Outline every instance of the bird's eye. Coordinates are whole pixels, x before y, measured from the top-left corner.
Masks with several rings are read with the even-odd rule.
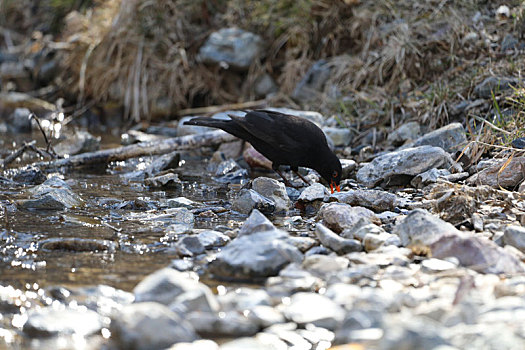
[[[338,171],[334,171],[332,175],[332,177],[336,178],[338,175]]]

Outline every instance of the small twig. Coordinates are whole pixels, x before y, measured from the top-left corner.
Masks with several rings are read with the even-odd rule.
[[[485,119],[481,117],[475,115],[471,115],[473,118],[479,121],[484,122],[491,127],[496,130],[504,133],[508,135],[511,135],[512,133],[506,130],[502,129],[491,123]]]
[[[48,146],[49,144],[49,142],[47,136],[42,127],[39,119],[34,113],[30,113],[29,117],[30,121],[31,119],[35,120],[39,128],[43,135],[45,141]]]
[[[13,152],[4,159],[2,164],[2,168],[6,168],[6,166],[12,162],[17,158],[22,155],[25,151],[36,144],[36,141],[32,141],[28,143],[25,143],[19,148]]]
[[[29,145],[28,144],[28,149],[32,150],[43,158],[49,157],[48,158],[54,159],[58,158],[56,155],[41,149],[40,149],[33,144]]]
[[[66,117],[62,123],[62,125],[66,125],[68,124],[76,118],[80,116],[86,112],[89,109],[95,105],[95,100],[90,100],[90,101],[84,104],[81,108],[77,109],[77,107],[73,107],[75,108],[73,113],[67,117]],[[63,111],[66,112],[66,109]]]
[[[101,220],[100,222],[102,225],[107,227],[116,232],[120,233],[122,230],[122,228],[118,228],[111,225]]]
[[[35,120],[40,130],[43,135],[46,145],[46,153],[52,155],[52,158],[57,158],[56,153],[51,145],[51,143],[41,125],[39,118],[33,113],[32,112],[29,116],[30,121],[31,119]],[[39,151],[35,150],[35,152],[39,153]]]
[[[474,140],[469,142],[473,143],[477,143],[485,146],[497,148],[505,150],[516,151],[525,151],[522,149],[520,149],[512,147],[496,145],[491,144],[480,141]]]

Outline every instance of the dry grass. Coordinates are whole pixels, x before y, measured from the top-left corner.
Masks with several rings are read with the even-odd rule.
[[[481,66],[494,59],[495,53],[489,44],[499,32],[519,31],[520,21],[498,22],[492,14],[502,1],[462,0],[458,1],[434,0],[389,2],[366,0],[263,0],[251,2],[242,0],[206,0],[198,2],[187,0],[127,0],[99,0],[92,13],[70,15],[64,37],[75,46],[64,57],[69,91],[78,92],[83,99],[91,98],[103,103],[115,101],[125,106],[125,114],[136,120],[150,118],[159,100],[170,100],[172,112],[187,107],[247,101],[254,98],[253,85],[256,78],[265,72],[273,76],[280,86],[280,92],[270,103],[294,104],[287,98],[315,60],[326,59],[331,69],[331,76],[317,98],[302,103],[304,107],[337,114],[348,124],[397,125],[406,118],[417,118],[435,128],[449,121],[451,106],[471,94],[474,84],[486,76],[487,70],[475,71],[472,66]],[[262,35],[268,46],[264,56],[255,62],[246,74],[198,64],[196,60],[197,51],[209,34],[220,28],[234,25]],[[478,10],[488,26],[481,31],[472,20]],[[474,42],[464,40],[470,32],[482,33]]]

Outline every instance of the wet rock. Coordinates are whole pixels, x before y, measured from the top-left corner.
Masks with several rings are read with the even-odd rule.
[[[285,240],[290,236],[286,232],[276,229],[270,223],[265,222],[259,218],[263,215],[255,208],[244,226],[249,225],[240,229],[239,236],[223,248],[217,255],[215,260],[210,263],[210,271],[219,277],[240,278],[251,278],[264,277],[275,275],[284,267],[293,261],[302,261],[302,255],[299,250]],[[273,228],[269,228],[270,224]]]
[[[177,296],[173,302],[169,306],[170,309],[179,315],[183,315],[187,316],[191,313],[198,313],[202,314],[205,313],[214,314],[220,311],[220,305],[210,288],[200,282],[197,288],[191,289]]]
[[[408,320],[401,320],[397,317],[391,318],[391,322],[384,326],[385,332],[378,345],[378,349],[435,349],[441,346],[446,346],[450,343],[444,339],[442,334],[445,334],[443,327],[438,322],[433,322],[427,318],[422,318],[412,317]]]
[[[272,301],[270,296],[266,290],[244,287],[229,290],[226,294],[217,296],[224,311],[243,311],[250,310],[258,306],[264,305],[266,306],[271,305]]]
[[[256,57],[260,55],[264,46],[264,42],[260,36],[243,30],[238,28],[233,27],[231,28],[224,28],[211,34],[199,51],[198,59],[205,64],[218,64],[227,70],[231,65],[231,68],[239,70],[247,70]]]
[[[316,97],[319,93],[323,91],[324,85],[330,76],[331,68],[326,60],[319,60],[314,63],[306,73],[303,79],[298,83],[293,92],[291,96],[294,99],[301,101],[305,101],[310,100]]]
[[[29,118],[31,111],[27,108],[16,108],[10,115],[7,121],[8,131],[12,133],[30,133],[32,129],[31,121]]]
[[[210,161],[215,163],[219,163],[225,160],[230,159],[235,159],[239,157],[242,153],[244,143],[241,139],[237,141],[229,142],[225,142],[220,145],[218,149],[214,153]]]
[[[513,350],[517,348],[523,348],[525,345],[523,338],[519,336],[519,331],[514,330],[514,324],[510,324],[507,322],[501,323],[480,324],[475,326],[463,323],[454,327],[457,335],[451,337],[451,342],[453,342],[456,347],[451,349],[450,350],[465,349],[479,349],[483,348],[490,349],[498,349]],[[445,350],[449,350],[447,347]],[[467,334],[470,336],[465,336]]]
[[[211,340],[207,339],[203,339],[201,340],[197,340],[190,343],[188,342],[181,342],[173,345],[166,350],[219,350],[219,345],[215,342]]]
[[[365,265],[361,260],[357,263],[360,265],[354,265],[354,261],[349,257],[350,261],[353,265],[337,274],[336,282],[341,282],[346,284],[350,284],[363,283],[363,281],[368,284],[368,281],[373,280],[379,269],[379,264],[375,264],[375,262],[372,262],[374,264],[367,264],[371,262],[367,261]],[[352,253],[349,255],[364,255],[369,256],[365,253]],[[386,266],[391,262],[384,259],[384,266]]]
[[[342,179],[344,179],[349,178],[352,172],[357,168],[357,164],[354,160],[348,159],[340,159],[340,160],[342,167]]]
[[[476,173],[467,179],[467,184],[478,185],[487,185],[496,188],[502,187],[511,189],[517,187],[523,179],[522,169],[525,167],[525,157],[514,157],[500,173],[502,166],[506,163],[507,159],[497,160],[487,167]]]
[[[287,194],[285,185],[277,180],[265,177],[259,177],[254,179],[252,183],[252,188],[261,195],[269,199],[275,203],[275,212],[286,212],[291,204],[290,200]]]
[[[441,148],[425,145],[401,150],[385,154],[378,157],[374,158],[372,162],[366,164],[358,171],[356,176],[358,181],[369,187],[373,187],[377,184],[382,181],[387,184],[390,182],[398,182],[404,178],[411,178],[430,169],[435,168],[449,167],[453,162],[452,157]]]
[[[100,148],[100,144],[101,138],[93,136],[88,131],[75,130],[73,133],[66,135],[66,138],[56,145],[55,144],[54,149],[58,155],[62,156],[69,155],[74,155],[86,152],[91,152],[96,151]]]
[[[36,309],[29,312],[27,316],[27,320],[23,327],[24,333],[31,337],[46,337],[61,334],[75,334],[81,336],[87,336],[98,332],[104,325],[101,318],[96,312],[82,308],[75,309],[71,308],[50,307],[46,307],[41,309]]]
[[[323,245],[329,248],[335,252],[340,255],[345,254],[350,252],[361,251],[362,249],[361,243],[359,241],[352,239],[348,239],[341,237],[320,223],[319,222],[316,226],[315,232],[318,238]]]
[[[112,338],[119,348],[128,349],[151,349],[155,348],[162,349],[179,342],[191,342],[197,339],[198,337],[193,328],[189,323],[163,305],[155,302],[143,302],[125,306],[119,313],[115,314],[112,318],[110,330],[111,330]]]
[[[239,231],[239,236],[245,235],[249,235],[253,233],[259,232],[270,231],[274,230],[275,228],[271,221],[266,218],[261,212],[257,210],[253,210],[249,217],[247,219],[242,226]]]
[[[466,137],[466,133],[464,127],[459,123],[452,123],[450,124],[428,133],[419,138],[414,142],[413,147],[428,145],[441,148],[448,152],[452,152],[460,150],[464,147],[467,141]]]
[[[259,305],[249,310],[248,317],[252,323],[256,324],[261,328],[266,328],[279,323],[284,323],[285,319],[283,315],[279,311],[274,308],[270,306],[264,305]]]
[[[334,341],[334,337],[335,337],[333,332],[321,327],[317,327],[313,325],[307,325],[305,330],[300,329],[296,332],[300,335],[314,346],[314,348],[318,348],[323,346]]]
[[[192,212],[185,208],[167,208],[169,209],[159,210],[158,209],[142,212],[132,212],[127,215],[125,219],[139,222],[148,225],[152,228],[154,227],[164,229],[167,235],[173,235],[190,232],[193,227],[195,219]]]
[[[488,99],[492,97],[493,92],[495,96],[500,92],[508,89],[512,86],[517,86],[518,82],[515,78],[499,77],[488,77],[480,83],[474,88],[474,94],[481,98]]]
[[[400,210],[399,213],[396,209],[396,212],[390,211],[386,211],[379,213],[376,214],[376,216],[380,219],[382,223],[386,224],[390,224],[391,223],[398,217],[402,215],[402,213]],[[410,209],[410,204],[408,206]]]
[[[271,344],[269,344],[265,341],[254,338],[242,337],[244,338],[239,338],[225,343],[220,346],[219,350],[248,350],[246,349],[255,350],[274,350],[277,348]]]
[[[73,290],[73,294],[69,300],[74,300],[79,304],[84,305],[90,309],[95,311],[102,316],[109,316],[114,312],[121,309],[125,305],[131,304],[134,300],[134,296],[132,293],[117,289],[107,285],[98,285],[94,286],[89,286],[83,287]]]
[[[318,218],[322,220],[323,225],[336,232],[340,232],[347,228],[351,228],[362,218],[363,218],[380,223],[378,219],[375,216],[373,212],[368,209],[361,207],[353,207],[347,204],[341,203],[327,203],[322,206],[318,214]]]
[[[319,277],[314,276],[309,272],[304,269],[298,264],[292,263],[279,272],[279,276],[268,278],[266,282],[266,288],[271,295],[275,297],[286,297],[297,292],[306,291],[315,291],[325,284]]]
[[[479,232],[483,231],[484,227],[484,221],[482,215],[478,213],[473,213],[470,219],[473,227],[474,229],[475,230]]]
[[[219,218],[217,214],[223,213],[228,211],[227,209],[221,206],[212,206],[210,207],[206,207],[195,209],[194,208],[193,212],[197,217],[205,219],[215,219]]]
[[[367,253],[363,252],[359,252],[351,253],[346,256],[352,265],[359,264],[364,265],[361,267],[355,266],[356,270],[349,269],[349,271],[339,275],[343,282],[349,277],[368,278],[372,278],[373,274],[377,273],[377,267],[386,267],[391,265],[398,266],[407,266],[411,261],[406,257],[412,254],[411,250],[407,248],[400,248],[393,245],[381,247],[376,250]]]
[[[249,214],[253,209],[257,209],[263,213],[270,214],[274,212],[276,208],[275,203],[271,200],[263,196],[254,190],[252,189],[242,189],[232,203],[232,209],[240,213],[245,214]]]
[[[401,246],[401,241],[398,235],[382,232],[384,233],[377,234],[369,233],[364,236],[363,241],[363,246],[367,252],[378,249],[379,247],[384,246],[390,245]]]
[[[226,174],[240,169],[240,167],[236,161],[232,159],[228,159],[219,163],[215,171],[215,176],[219,176],[226,175]]]
[[[446,235],[441,237],[430,245],[433,258],[443,259],[449,257],[454,257],[458,259],[461,265],[483,273],[504,274],[523,273],[525,270],[525,266],[516,257],[493,242],[482,238],[472,236]]]
[[[201,254],[205,253],[205,248],[197,236],[184,236],[177,242],[176,247],[177,251],[180,256],[187,256],[192,257]]]
[[[352,342],[358,340],[364,341],[369,340],[373,341],[379,339],[384,333],[381,328],[381,321],[382,315],[374,311],[376,310],[359,309],[355,310],[351,310],[346,316],[340,328],[336,331],[335,338],[335,342],[340,344]],[[359,295],[361,291],[359,287],[358,293],[351,293],[347,300]],[[345,285],[337,284],[339,288]],[[329,293],[334,293],[331,289]]]
[[[326,280],[330,276],[338,272],[347,268],[350,262],[346,258],[332,255],[310,255],[303,260],[302,266],[306,270],[314,275]]]
[[[83,203],[82,199],[72,191],[71,187],[64,181],[58,177],[55,176],[48,179],[43,183],[29,190],[28,189],[31,199],[23,200],[19,200],[17,203],[19,207],[27,209],[52,210],[58,210],[75,207],[82,205]]]
[[[217,165],[210,163],[209,170],[215,172],[214,180],[221,183],[241,183],[245,180],[249,178],[247,170],[240,167],[240,166],[235,160],[231,159],[227,159],[222,161]]]
[[[419,135],[421,131],[420,126],[418,122],[413,121],[413,122],[404,123],[395,130],[388,134],[387,140],[391,142],[392,144],[396,145],[400,145],[408,141],[415,140]]]
[[[446,236],[458,234],[459,232],[454,226],[434,216],[425,210],[419,209],[415,209],[409,213],[407,217],[405,218],[394,227],[393,233],[399,236],[403,245],[406,246],[410,244],[427,246]]]
[[[322,327],[333,331],[343,321],[345,314],[344,309],[325,296],[314,293],[303,293],[297,293],[291,296],[289,305],[285,305],[282,307],[282,311],[286,318],[300,325],[311,323],[319,327]]]
[[[46,250],[61,250],[81,252],[96,252],[100,251],[111,252],[115,252],[118,247],[118,243],[109,240],[95,239],[69,238],[50,238],[52,239],[47,239],[40,242],[40,248]]]
[[[21,312],[22,306],[27,299],[25,294],[21,290],[17,289],[10,285],[4,286],[0,285],[0,312],[3,316],[7,316],[9,314],[13,314]],[[64,294],[69,295],[69,291],[62,287]],[[58,294],[56,296],[49,293],[51,295],[56,299],[59,299]]]
[[[358,240],[363,241],[365,236],[370,234],[380,235],[387,232],[382,228],[372,223],[366,219],[360,219],[352,228],[346,229],[340,235],[345,238],[353,238]]]
[[[269,74],[265,73],[263,74],[257,78],[254,84],[254,91],[257,98],[263,98],[270,94],[277,92],[279,89],[274,80]]]
[[[206,230],[197,234],[197,237],[202,245],[203,245],[205,249],[210,249],[224,246],[232,240],[220,231],[210,230]]]
[[[249,175],[247,170],[239,167],[240,168],[238,168],[227,173],[223,175],[217,176],[213,178],[216,181],[220,183],[229,184],[241,184],[249,181]]]
[[[274,325],[265,330],[264,334],[267,338],[267,336],[274,336],[281,341],[284,341],[289,348],[306,349],[311,349],[312,345],[298,333],[297,325],[294,323],[288,322],[290,323],[280,324]]]
[[[410,184],[416,188],[420,189],[426,186],[431,184],[436,183],[439,178],[444,178],[452,173],[446,169],[438,169],[434,168],[418,175],[413,178]]]
[[[169,266],[169,267],[181,272],[190,271],[194,268],[195,265],[192,259],[182,258],[184,259],[176,259],[172,260]]]
[[[46,175],[42,171],[40,168],[30,165],[27,166],[20,169],[13,175],[12,180],[19,183],[36,185],[41,184],[47,179]]]
[[[510,245],[516,248],[525,254],[525,229],[521,226],[517,226],[514,225],[510,226],[506,226],[503,237],[503,243]]]
[[[199,207],[203,206],[202,205],[201,203],[193,201],[185,197],[177,197],[175,198],[171,198],[167,199],[166,204],[167,202],[168,207],[173,208],[185,208],[189,209]]]
[[[335,193],[331,196],[339,202],[348,204],[354,206],[359,206],[380,212],[388,210],[395,210],[396,207],[404,207],[408,201],[405,199],[388,192],[380,190],[362,190],[358,189]]]
[[[292,236],[286,241],[291,244],[297,248],[302,252],[304,252],[308,250],[318,243],[315,239],[308,237],[300,237]]]
[[[334,146],[345,146],[349,145],[352,140],[352,135],[351,130],[347,128],[325,127],[322,129],[325,134],[332,142]]]
[[[159,205],[154,201],[147,201],[140,198],[137,198],[132,200],[126,201],[113,201],[111,198],[107,201],[102,201],[102,203],[109,207],[113,209],[133,210],[142,211],[157,210]],[[152,220],[149,213],[140,213],[143,215],[136,215],[132,218],[139,219]]]
[[[319,183],[315,183],[310,186],[304,189],[301,193],[298,199],[299,201],[306,202],[312,202],[318,200],[322,201],[326,197],[330,195],[327,188],[323,185]]]
[[[155,177],[156,175],[169,174],[170,172],[166,170],[174,169],[179,167],[180,157],[180,152],[176,151],[153,158],[150,163],[146,163],[146,167],[142,170],[137,171],[125,175],[129,178],[138,179]]]
[[[222,312],[221,315],[209,313],[193,312],[185,316],[185,318],[194,328],[198,334],[204,337],[233,337],[250,336],[256,334],[259,329],[258,325],[251,322],[249,318],[241,313],[228,311],[229,312]]]
[[[183,293],[201,290],[207,288],[204,284],[200,283],[189,276],[190,275],[170,268],[164,268],[149,275],[140,282],[133,290],[136,302],[141,302],[152,301],[167,305],[175,301],[176,298]]]
[[[426,259],[421,262],[421,266],[423,271],[430,273],[441,272],[456,269],[458,265],[458,263],[451,262],[451,261],[433,258],[429,258],[431,259]]]
[[[168,188],[176,190],[181,190],[183,186],[182,182],[179,178],[177,174],[170,172],[167,173],[144,179],[144,185],[155,188]]]

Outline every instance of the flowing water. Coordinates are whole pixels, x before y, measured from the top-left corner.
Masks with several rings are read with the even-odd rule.
[[[166,199],[180,196],[212,206],[223,205],[228,199],[228,186],[215,183],[207,174],[205,162],[195,159],[187,159],[177,171],[183,182],[183,190],[151,190],[140,180],[132,181],[123,176],[124,171],[119,171],[125,162],[114,164],[103,170],[76,170],[63,175],[64,179],[85,202],[85,206],[68,210],[51,211],[18,209],[16,205],[16,200],[28,197],[25,187],[0,186],[0,284],[22,288],[35,283],[42,287],[57,285],[69,287],[104,284],[129,291],[146,275],[167,265],[178,255],[173,246],[176,237],[166,235],[164,227],[153,220],[148,221],[148,216],[154,217],[162,210],[157,205]],[[55,238],[74,238],[108,240],[120,246],[112,252],[104,251],[81,251],[42,249],[42,243]],[[234,216],[228,210],[211,218],[196,216],[194,228],[214,228],[220,225],[225,229],[237,227],[243,218]],[[31,135],[1,135],[2,157]],[[140,167],[141,160],[135,160],[127,163],[125,167]],[[103,145],[114,147],[114,139],[103,140]],[[141,220],[130,220],[134,215],[138,216]]]

